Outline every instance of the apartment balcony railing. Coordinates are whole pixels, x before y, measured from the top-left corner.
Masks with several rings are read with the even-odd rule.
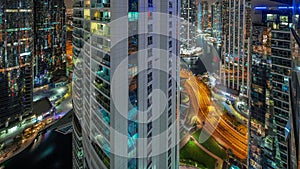
[[[94,55],[96,56],[92,55],[92,58],[98,62],[108,67],[110,67],[110,59],[108,58],[104,58],[106,57],[102,58],[96,55]]]
[[[74,22],[73,25],[75,27],[82,28],[83,26],[83,24],[82,23],[78,23]]]
[[[79,7],[83,7],[83,2],[75,2],[73,6],[73,8]]]
[[[83,16],[83,14],[81,13],[74,13],[73,17],[77,17],[82,18]]]
[[[103,101],[102,101],[98,98],[97,97],[97,101],[100,102],[101,105],[108,111],[110,111],[110,105],[107,103]]]
[[[109,85],[108,85],[105,83],[99,83],[95,82],[94,85],[95,83],[95,87],[105,94],[105,95],[110,96],[110,92]]]
[[[73,34],[74,36],[78,38],[82,38],[83,37],[82,32],[78,31],[74,31]]]
[[[96,143],[92,142],[92,145],[98,156],[108,169],[109,167],[110,169],[110,161],[109,157],[107,157],[103,150],[99,147]]]
[[[97,41],[92,41],[92,45],[107,52],[110,52],[110,47],[106,45],[95,42]]]
[[[78,42],[73,41],[73,43],[72,44],[77,47],[80,48],[82,48],[83,44],[84,43]]]
[[[92,20],[103,22],[107,23],[111,21],[111,18],[109,17],[92,17]]]
[[[98,76],[109,82],[110,82],[110,76],[104,72],[101,71],[97,71],[96,74]]]
[[[90,6],[93,8],[110,8],[110,3],[94,3]]]

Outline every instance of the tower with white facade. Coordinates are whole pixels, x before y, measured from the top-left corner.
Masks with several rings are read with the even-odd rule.
[[[112,168],[117,169],[154,168],[159,169],[163,168],[176,169],[179,165],[177,122],[178,99],[177,90],[179,78],[179,19],[178,19],[180,4],[177,0],[160,1],[156,0],[130,0],[126,1],[114,0],[86,0],[74,2],[74,14],[73,51],[74,55],[73,100],[75,113],[74,122],[73,147],[73,168]]]

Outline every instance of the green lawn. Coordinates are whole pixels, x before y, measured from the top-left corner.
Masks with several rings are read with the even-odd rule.
[[[192,142],[191,139],[180,151],[180,157],[181,161],[186,160],[184,161],[189,161],[190,159],[190,164],[194,164],[192,163],[195,162],[198,164],[198,167],[203,168],[214,169],[214,168],[216,161],[217,160],[210,156],[195,144],[193,140]]]
[[[213,137],[209,137],[205,142],[201,143],[200,144],[204,146],[206,148],[211,152],[216,155],[222,159],[225,159],[226,157],[226,151],[221,148],[220,146]],[[203,131],[201,130],[197,130],[193,135],[193,137],[197,140],[199,140],[199,136],[201,132],[205,132],[203,129]],[[206,134],[208,133],[203,133],[205,134]]]

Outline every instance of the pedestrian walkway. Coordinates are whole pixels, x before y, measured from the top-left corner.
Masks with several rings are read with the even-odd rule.
[[[7,147],[1,150],[0,151],[0,163],[1,163],[11,158],[21,152],[29,146],[36,137],[39,132],[50,127],[52,125],[58,122],[59,119],[57,119],[52,121],[46,125],[42,125],[43,127],[32,128],[31,130],[32,132],[31,136],[27,137],[23,134],[23,130],[19,130],[21,131],[19,135],[22,139],[21,141],[16,142],[12,142],[8,145],[5,146]],[[69,128],[68,130],[64,131],[67,134],[73,130]],[[71,123],[67,123],[69,124],[67,125],[72,127]],[[47,119],[43,120],[46,121]],[[32,123],[31,126],[33,125]],[[55,119],[54,117],[53,119]]]
[[[5,161],[13,157],[27,148],[32,142],[36,137],[38,133],[39,132],[36,132],[28,138],[24,140],[22,140],[21,144],[17,143],[12,143],[12,146],[11,146],[6,149],[0,151],[1,152],[0,155],[0,164]]]
[[[200,144],[199,143],[192,135],[193,134],[187,133],[184,138],[180,142],[180,149],[184,147],[188,142],[190,139],[194,139],[193,140],[198,147],[200,148],[209,155],[217,160],[217,163],[215,169],[222,169],[223,165],[223,159],[220,158],[216,155],[211,152],[205,147]],[[183,168],[180,167],[180,169],[190,169],[186,167],[189,167],[187,166],[183,166]],[[192,167],[191,169],[193,169]]]
[[[24,120],[24,122],[23,122],[19,125],[16,124],[15,126],[8,129],[7,128],[7,133],[5,130],[1,132],[0,137],[0,143],[4,141],[12,138],[23,132],[25,129],[31,126],[36,123],[36,120],[32,120],[28,119],[29,120]]]
[[[208,154],[212,157],[216,159],[218,161],[216,165],[215,169],[222,169],[223,164],[223,160],[214,154],[212,153],[205,147],[198,143],[198,141],[192,136],[190,137],[194,140],[195,144]]]

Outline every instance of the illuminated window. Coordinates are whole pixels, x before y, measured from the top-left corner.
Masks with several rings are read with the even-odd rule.
[[[137,21],[138,19],[138,17],[139,13],[137,12],[128,12],[128,21]]]
[[[277,15],[275,14],[267,14],[267,21],[276,21]]]

